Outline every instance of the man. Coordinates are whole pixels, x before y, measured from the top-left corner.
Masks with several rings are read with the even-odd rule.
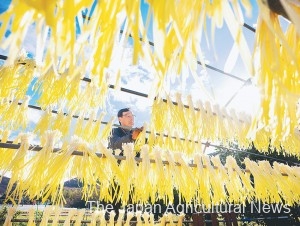
[[[143,127],[139,128],[136,128],[132,129],[134,125],[134,116],[130,109],[131,108],[124,108],[119,110],[117,114],[120,126],[116,128],[113,128],[112,131],[109,141],[108,147],[114,150],[118,149],[122,150],[122,144],[134,142],[137,138],[139,134],[143,129]],[[116,213],[115,220],[117,220],[119,215],[119,209],[121,208],[122,204],[120,200],[118,200],[114,199],[113,201],[114,209]],[[118,193],[120,188],[117,182],[115,182],[112,196],[114,196],[114,193]],[[120,153],[121,156],[124,153]],[[120,160],[118,162],[120,165]]]
[[[127,143],[133,143],[143,129],[143,127],[139,128],[136,128],[132,129],[134,125],[134,116],[130,108],[124,108],[119,110],[117,115],[120,125],[120,127],[114,128],[112,131],[111,137],[110,137],[108,146],[112,149],[118,149],[122,150],[122,144]]]

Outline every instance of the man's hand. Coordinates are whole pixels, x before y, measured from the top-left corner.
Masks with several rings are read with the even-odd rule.
[[[139,127],[141,128],[135,128],[132,132],[132,139],[135,140],[136,140],[138,136],[143,129],[143,127]]]

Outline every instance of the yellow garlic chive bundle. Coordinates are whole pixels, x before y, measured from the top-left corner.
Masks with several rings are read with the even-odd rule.
[[[177,133],[175,131],[174,134],[175,132],[174,136],[170,133],[171,134],[166,134],[166,137],[163,138],[163,146],[159,146],[162,148],[168,150],[173,150],[175,151],[180,150],[181,144],[181,143],[177,141],[179,138]],[[172,137],[175,139],[170,138]]]
[[[153,138],[155,139],[154,142],[155,146],[152,147],[158,146],[156,147],[161,147],[162,149],[164,142],[164,135],[165,134],[161,133],[157,136]]]
[[[148,138],[148,143],[150,148],[150,152],[152,152],[155,146],[162,148],[164,148],[168,145],[164,145],[166,144],[166,138],[164,136],[167,134],[161,133],[157,134],[154,130],[152,130],[150,136]]]
[[[115,226],[122,226],[123,222],[123,219],[125,214],[125,210],[123,209],[119,209],[119,215],[116,223]]]
[[[47,72],[43,74],[39,77],[37,82],[35,85],[34,90],[38,93],[39,97],[39,98],[37,102],[43,109],[47,107],[58,103],[67,93],[69,84],[70,84],[70,77],[67,73],[59,74],[51,67]]]
[[[268,152],[269,150],[270,140],[270,136],[269,127],[265,127],[261,124],[263,123],[257,123],[259,124],[255,130],[252,129],[254,124],[255,126],[257,125],[253,122],[249,131],[249,137],[252,141],[253,139],[253,143],[256,149],[261,152]],[[257,120],[255,119],[253,120],[257,122]]]
[[[245,199],[246,201],[247,194],[245,191],[245,189],[241,180],[237,172],[233,168],[229,166],[227,169],[228,179],[224,182],[226,182],[226,188],[229,194],[228,197],[228,201],[231,203],[241,203],[245,204]]]
[[[58,99],[64,94],[61,93],[54,93],[54,89],[57,92],[57,88],[62,89],[62,87],[54,87],[55,84],[59,78],[59,75],[55,72],[53,68],[51,67],[50,69],[39,77],[34,87],[35,93],[36,91],[39,97],[37,101],[38,105],[39,105],[43,108],[45,108],[54,104],[57,103]]]
[[[152,107],[151,118],[151,122],[150,127],[151,125],[151,130],[157,131],[159,132],[163,131],[167,128],[168,124],[167,125],[168,119],[168,114],[169,110],[168,109],[168,105],[163,102],[163,99],[156,97],[153,103]]]
[[[187,139],[188,138],[181,138],[178,132],[175,131],[174,134],[174,136],[168,135],[165,139],[165,147],[163,148],[170,150],[178,151],[182,152],[189,153],[189,150],[186,145]],[[170,146],[167,145],[170,144]],[[174,138],[176,139],[173,139]]]
[[[23,194],[24,190],[24,185],[23,183],[27,173],[27,170],[25,166],[28,161],[28,157],[27,157],[30,144],[30,141],[33,136],[31,133],[23,133],[19,134],[14,143],[16,143],[20,142],[20,148],[17,150],[11,150],[7,149],[2,158],[6,160],[8,164],[1,169],[3,170],[2,177],[7,172],[11,172],[10,180],[7,187],[6,192],[8,197],[12,196],[12,200],[17,199],[19,203],[22,199]],[[17,197],[12,195],[11,196],[10,191],[14,190],[13,194],[18,193]],[[11,151],[13,152],[15,153],[11,153]]]
[[[114,226],[114,218],[116,214],[114,210],[113,209],[110,213],[109,217],[110,217],[108,224],[105,225],[109,226]]]
[[[61,135],[60,131],[53,131],[49,130],[44,132],[44,134],[40,137],[42,149],[38,152],[28,161],[24,167],[25,170],[27,168],[28,171],[24,179],[19,181],[18,183],[20,186],[17,185],[18,190],[16,189],[12,191],[12,197],[20,195],[26,191],[26,193],[30,199],[38,198],[42,198],[44,189],[46,188],[48,184],[47,175],[49,174],[48,167],[51,160],[55,155],[53,151],[55,145],[58,141]]]
[[[22,57],[15,61],[14,65],[6,66],[5,65],[0,68],[0,82],[2,85],[0,91],[0,97],[7,97],[11,95],[13,92],[16,99],[21,99],[25,97],[27,91],[30,84],[31,83],[34,76],[35,68],[35,64],[34,60]]]
[[[156,99],[152,108],[151,130],[159,132],[160,134],[167,132],[168,136],[163,138],[153,136],[149,137],[149,143],[155,144],[163,148],[178,151],[182,151],[186,153],[192,154],[195,149],[199,149],[195,141],[199,142],[204,139],[210,140],[214,142],[221,142],[225,145],[227,145],[231,142],[237,142],[241,147],[246,148],[250,147],[251,143],[247,136],[249,131],[251,118],[243,113],[242,112],[240,118],[237,117],[234,111],[231,111],[232,116],[223,109],[221,110],[218,105],[212,107],[211,103],[207,100],[204,105],[199,99],[195,105],[195,109],[190,97],[188,101],[190,105],[186,108],[183,104],[182,99],[180,94],[177,94],[177,105],[173,104],[170,98],[168,96],[166,102],[160,99]],[[186,138],[184,140],[180,139],[181,134]],[[171,138],[173,135],[176,139]],[[232,127],[229,130],[228,127]]]
[[[134,182],[134,178],[136,177],[137,167],[136,163],[134,159],[135,156],[134,147],[132,143],[127,143],[129,144],[123,144],[122,147],[124,151],[124,156],[126,157],[126,161],[122,161],[120,165],[120,168],[123,173],[123,177],[119,178],[118,179],[118,183],[120,187],[120,188],[118,195],[124,206],[130,199],[130,194],[132,194],[132,189],[133,189],[132,185]]]
[[[214,142],[217,140],[216,135],[216,122],[215,117],[213,114],[211,103],[209,101],[205,101],[204,105],[203,105],[206,116],[207,121],[202,121],[203,124],[201,125],[207,124],[207,126],[205,126],[203,133],[203,138],[212,140]]]
[[[130,211],[128,212],[127,213],[127,218],[125,223],[124,226],[129,226],[132,224],[130,222],[134,216],[134,213]]]
[[[161,151],[158,147],[154,147],[152,154],[155,161],[155,162],[156,163],[151,165],[151,173],[152,171],[151,179],[151,183],[154,190],[152,194],[155,195],[156,191],[157,193],[157,199],[161,199],[165,202],[163,203],[173,202],[173,185],[169,184],[167,179],[168,179],[172,178],[167,176],[171,174],[169,174],[169,170],[167,170],[163,163]],[[151,200],[153,200],[154,196],[151,196]]]
[[[199,127],[197,123],[197,122],[200,118],[200,111],[195,109],[197,107],[195,107],[193,102],[192,97],[193,96],[189,95],[187,97],[188,110],[187,108],[187,120],[189,127],[189,133],[188,137],[191,137],[191,139],[201,140],[197,138],[196,134],[199,134]]]
[[[76,33],[76,25],[74,22],[75,17],[79,12],[83,8],[91,5],[91,2],[83,1],[78,1],[75,6],[71,10],[68,6],[73,2],[69,1],[60,2],[58,1],[54,1],[50,3],[44,4],[34,1],[29,0],[25,2],[36,12],[38,12],[45,21],[43,21],[43,25],[48,25],[51,29],[51,35],[49,47],[48,52],[46,52],[46,59],[50,59],[55,62],[55,64],[59,62],[59,70],[64,70],[67,66],[69,69],[71,74],[73,74],[74,67],[76,62],[74,58],[76,55],[75,43]],[[49,65],[49,62],[46,62],[46,65]],[[51,56],[47,56],[48,53]]]
[[[49,105],[53,105],[59,103],[70,111],[76,111],[87,110],[82,105],[83,101],[80,105],[78,102],[80,95],[80,85],[81,79],[80,81],[81,75],[73,75],[68,72],[63,73],[59,74],[52,68],[51,68],[40,77],[35,85],[34,89],[39,95],[38,103],[42,108],[46,108]]]
[[[296,129],[283,141],[282,142],[282,146],[284,150],[289,150],[289,154],[297,156],[299,160],[299,153],[297,147],[299,147],[300,143],[300,139],[299,134],[297,137],[297,134],[300,128],[298,126],[297,132]]]
[[[46,206],[43,211],[43,214],[42,219],[40,223],[41,226],[47,226],[48,224],[49,218],[50,220],[50,214],[51,216],[53,207],[51,206]]]
[[[166,225],[166,217],[167,219],[166,214],[164,214],[160,219],[160,224],[159,225],[161,226]]]
[[[11,206],[13,207],[9,207],[7,211],[7,215],[4,223],[4,226],[12,226],[12,224],[11,220],[13,219],[13,215],[14,215],[17,209],[17,207],[15,206]]]
[[[171,115],[170,120],[171,118],[171,123],[169,124],[175,125],[172,127],[176,127],[173,129],[177,129],[178,133],[179,131],[184,135],[182,136],[186,137],[189,135],[191,126],[187,121],[188,117],[187,108],[185,108],[183,103],[182,102],[182,98],[180,93],[176,93],[176,99],[177,105],[172,104],[172,102],[169,102],[171,107],[170,112],[171,110]]]
[[[275,168],[275,164],[279,164],[276,162],[273,163],[273,169],[272,166],[266,161],[262,161],[259,163],[263,168],[267,168],[271,173],[271,177],[274,181],[276,186],[273,187],[277,188],[277,190],[280,196],[284,196],[285,203],[286,203],[289,205],[293,205],[292,200],[297,200],[293,198],[297,194],[294,194],[291,188],[292,187],[291,184],[288,183],[288,178],[283,178],[287,176],[283,176],[281,172],[281,171]]]
[[[146,212],[144,212],[143,216],[145,224],[146,225],[150,225],[148,226],[152,225],[150,223],[150,213]]]
[[[99,200],[103,200],[108,202],[112,202],[113,200],[111,190],[117,190],[115,181],[123,177],[123,173],[120,169],[119,165],[116,158],[114,157],[113,152],[111,149],[107,149],[103,142],[99,141],[101,142],[96,143],[96,148],[106,157],[104,158],[103,159],[103,165],[101,166],[105,171],[108,179],[107,184],[104,185],[99,187],[100,191],[99,192]],[[100,182],[104,183],[106,182],[102,181]],[[115,196],[118,194],[114,194]]]
[[[107,221],[106,223],[105,214],[106,211],[104,210],[100,210],[100,216],[99,217],[101,226],[102,224],[105,225],[106,225]],[[82,224],[78,225],[79,226]]]
[[[191,99],[187,101],[189,102],[188,103],[189,109],[186,116],[188,121],[190,133],[191,140],[193,140],[192,138],[194,137],[194,141],[195,140],[199,141],[202,139],[202,135],[203,129],[205,126],[203,123],[204,118],[202,117],[205,117],[203,109],[200,108],[201,101],[199,101],[194,105]]]
[[[70,209],[68,212],[68,214],[64,220],[65,220],[63,226],[70,226],[71,224],[70,222],[72,218],[75,214],[76,213],[76,209]],[[93,212],[96,213],[97,218],[99,214],[99,213],[98,211]]]
[[[250,129],[251,123],[252,120],[250,116],[245,114],[244,112],[241,112],[239,116],[238,123],[239,129],[237,134],[238,136],[238,142],[240,147],[244,149],[248,149],[252,146],[251,141],[248,137],[248,134]]]
[[[240,194],[238,193],[241,189],[238,187],[234,186],[234,179],[229,177],[225,168],[221,162],[219,158],[219,156],[212,156],[211,158],[211,162],[212,162],[216,172],[216,179],[222,181],[223,186],[226,187],[227,195],[228,193],[226,202],[227,201],[231,203],[232,203],[235,201],[239,202],[237,194]],[[237,190],[233,190],[236,188],[237,188]],[[232,179],[231,180],[231,181],[228,180]]]
[[[217,175],[214,168],[212,165],[211,165],[209,157],[206,155],[204,155],[202,159],[203,165],[205,165],[209,173],[210,178],[211,190],[213,193],[212,200],[211,200],[213,204],[221,204],[226,202],[227,201],[227,197],[225,189],[224,182],[223,182],[218,168],[217,171]]]
[[[85,31],[90,35],[90,45],[94,47],[93,50],[92,56],[90,60],[92,64],[92,68],[91,75],[97,79],[98,85],[101,89],[105,88],[107,84],[105,70],[109,67],[114,47],[115,38],[119,35],[122,23],[123,23],[126,17],[126,8],[127,6],[129,11],[135,4],[130,5],[129,2],[126,6],[124,2],[119,0],[112,2],[98,2],[95,6],[93,14],[89,23],[85,23],[82,28]],[[128,32],[125,29],[124,32]]]
[[[177,182],[180,180],[173,177],[174,170],[173,172],[172,170],[172,165],[163,163],[164,165],[164,174],[165,178],[163,183],[162,185],[160,181],[157,181],[157,184],[153,186],[155,187],[162,186],[163,193],[162,194],[157,196],[158,199],[162,199],[165,204],[174,202],[174,196],[172,197],[174,190],[178,188],[180,182]],[[158,153],[158,149],[153,153],[155,156],[155,163],[160,157],[162,161],[168,161],[168,158],[173,158],[173,154],[172,156],[168,156],[168,151],[165,150],[167,149],[162,149],[161,148],[160,153]],[[181,178],[181,176],[179,175],[177,176]]]
[[[183,107],[181,100],[179,106],[174,105],[171,100],[167,97],[167,104],[162,99],[156,98],[152,107],[151,130],[152,130],[150,135],[148,138],[148,144],[153,144],[149,146],[157,145],[162,148],[177,151],[182,151],[190,153],[193,147],[193,143],[186,140],[180,139],[180,135],[184,130],[187,135],[191,133],[188,129],[193,125],[192,121],[188,120],[189,116],[187,108]],[[186,124],[183,127],[180,122],[183,120],[190,124]],[[155,131],[159,132],[161,136],[155,136]],[[188,142],[190,148],[186,149],[186,142]],[[167,137],[162,136],[167,131]],[[180,99],[180,95],[178,93],[178,99]],[[174,139],[170,137],[176,137]]]
[[[3,112],[1,117],[2,123],[2,128],[12,130],[14,129],[14,121],[19,112],[19,108],[20,108],[18,104],[20,100],[14,99],[12,102],[6,105],[6,109]]]
[[[261,166],[254,162],[249,160],[247,157],[244,161],[247,169],[249,169],[254,177],[254,181],[255,197],[258,200],[260,200],[266,203],[277,203],[281,201],[281,199],[279,195],[277,190],[277,186],[274,186],[275,184],[270,171],[266,168]]]
[[[198,110],[199,108],[199,113],[198,111],[197,116],[195,124],[197,124],[199,129],[198,130],[199,133],[195,136],[197,136],[197,138],[201,138],[198,140],[204,139],[202,138],[206,139],[208,138],[208,134],[207,132],[209,128],[209,123],[204,123],[207,122],[208,122],[208,113],[207,115],[205,108],[204,110],[204,105],[202,101],[200,100],[198,100],[195,105]],[[202,126],[199,126],[200,125]]]
[[[232,121],[230,123],[230,120],[228,118],[229,125],[233,125],[233,128],[230,141],[237,142],[240,148],[246,149],[250,147],[251,145],[251,141],[248,137],[248,135],[250,127],[250,117],[241,112],[238,116],[234,109],[231,109],[229,115]]]
[[[168,212],[167,214],[166,212],[167,221],[171,222],[170,223],[170,226],[175,226],[174,221],[173,223],[174,215],[174,214],[170,212]]]
[[[35,209],[36,208],[32,207],[28,209],[28,221],[27,226],[35,226]]]
[[[9,106],[11,100],[9,100],[11,99],[7,97],[5,98],[0,98],[0,118],[3,113],[4,112],[6,111],[8,106]]]
[[[36,69],[36,65],[35,60],[26,58],[27,59],[24,59],[20,58],[16,63],[23,66],[19,66],[16,79],[17,79],[17,83],[15,89],[16,89],[15,96],[17,98],[24,98],[25,95],[31,82],[35,75]]]
[[[2,170],[8,167],[10,163],[11,160],[15,155],[16,154],[14,150],[9,149],[5,148],[0,148],[0,153],[1,157],[0,162],[0,170]],[[2,129],[0,129],[1,133],[1,143],[6,143],[8,140],[9,136],[11,132],[10,130],[6,130],[2,131]],[[2,174],[0,180],[0,182],[2,178]]]
[[[112,125],[115,118],[116,117],[111,117],[111,118],[108,122],[106,126],[104,127],[100,133],[100,139],[105,140],[112,134],[110,134],[112,130]]]
[[[83,132],[86,122],[86,121],[83,115],[81,114],[79,114],[78,118],[77,118],[75,127],[74,131],[74,135],[79,136],[77,137],[81,137],[83,136]]]
[[[176,95],[176,99],[177,105],[173,104],[171,99],[168,96],[167,98],[168,114],[167,122],[168,128],[167,126],[168,131],[174,131],[181,135],[185,137],[188,137],[190,133],[191,124],[187,121],[189,117],[187,108],[185,108],[183,103],[181,99],[181,95],[182,94],[178,93]]]
[[[146,204],[149,200],[149,195],[151,199],[152,197],[151,203],[155,203],[155,194],[152,194],[152,190],[151,181],[147,179],[145,180],[140,180],[140,178],[150,178],[151,173],[151,169],[149,151],[149,146],[147,145],[142,145],[140,153],[140,157],[142,158],[142,162],[139,163],[137,167],[136,178],[135,176],[136,181],[134,183],[139,186],[137,186],[134,188],[136,200],[132,200],[137,203]]]
[[[36,125],[34,131],[35,134],[43,134],[45,130],[46,131],[51,129],[49,128],[52,128],[53,120],[54,122],[54,117],[53,113],[52,113],[50,108],[47,108],[44,112],[43,114]]]
[[[299,167],[290,167],[287,165],[280,163],[274,162],[273,166],[275,171],[279,173],[284,173],[288,175],[285,180],[277,180],[277,183],[281,185],[278,186],[282,186],[282,191],[284,188],[284,193],[287,193],[286,197],[290,197],[290,200],[286,199],[284,200],[286,201],[288,205],[292,205],[295,203],[299,203],[300,199],[300,191],[299,178],[300,176],[299,171]]]
[[[178,217],[178,226],[182,226],[183,224],[184,219],[185,215],[184,213],[180,213],[180,215]]]
[[[261,200],[267,203],[271,202],[268,200],[267,187],[268,189],[267,185],[271,186],[270,185],[269,183],[267,184],[268,181],[264,181],[263,175],[260,174],[264,172],[259,172],[259,168],[257,163],[252,161],[247,158],[244,161],[246,168],[249,169],[254,178],[254,185],[255,199],[257,200]],[[274,185],[275,184],[271,185],[274,186]]]
[[[164,140],[162,148],[164,149],[168,149],[176,151],[186,151],[186,147],[184,147],[184,140],[182,139],[181,138],[182,135],[179,135],[182,133],[178,132],[179,131],[175,129],[172,131],[171,129],[172,125],[174,125],[174,124],[170,124],[166,131],[165,130],[165,135],[163,139]],[[169,122],[171,123],[171,121]]]
[[[185,186],[188,186],[185,184],[185,180],[181,172],[179,167],[176,166],[175,160],[173,154],[170,152],[166,151],[162,153],[164,156],[166,161],[168,161],[168,163],[169,164],[165,165],[165,170],[166,178],[169,178],[164,180],[166,180],[165,183],[171,183],[175,189],[177,189],[180,191],[186,192],[188,191],[184,191]],[[169,201],[172,203],[173,202],[173,198]],[[168,193],[167,195],[169,195]]]
[[[217,141],[218,140],[221,141],[222,144],[226,144],[228,140],[228,138],[227,138],[229,134],[227,132],[226,122],[227,120],[228,119],[224,118],[223,113],[222,113],[219,105],[217,104],[215,105],[213,105],[212,110],[214,114],[216,114],[214,119],[216,122],[215,128],[216,128],[215,132]]]
[[[69,101],[69,108],[73,111],[86,112],[88,108],[89,109],[94,109],[100,106],[104,108],[105,92],[104,95],[101,95],[101,92],[98,86],[93,82],[91,82],[86,85],[78,94],[74,96],[74,98]]]
[[[274,169],[273,169],[268,161],[259,161],[259,166],[263,172],[267,174],[266,177],[266,179],[268,179],[273,182],[273,184],[272,182],[273,186],[269,188],[273,188],[273,190],[269,189],[271,190],[269,191],[276,203],[279,203],[281,200],[281,196],[285,196],[284,198],[287,200],[288,200],[293,196],[286,196],[288,194],[284,187],[279,186],[279,183],[275,183],[283,177],[282,176],[281,174],[278,175]],[[274,184],[276,185],[275,187]]]
[[[149,223],[149,225],[155,225],[154,218],[154,214],[150,212]]]
[[[262,88],[261,109],[258,115],[252,125],[252,133],[256,134],[253,139],[259,139],[260,135],[260,127],[268,128],[266,132],[271,146],[271,150],[282,151],[288,154],[299,156],[299,151],[294,144],[299,145],[297,138],[293,132],[297,126],[299,118],[296,114],[295,108],[299,99],[300,92],[299,77],[300,68],[299,63],[300,58],[299,47],[300,40],[299,37],[299,22],[289,24],[285,34],[280,24],[279,16],[271,11],[260,1],[258,1],[260,11],[256,36],[255,51],[254,56],[258,59],[256,67],[256,78],[258,86]],[[299,6],[294,6],[289,8],[289,13],[293,8],[296,12],[300,10]],[[258,147],[263,145],[257,140],[253,140]]]
[[[299,33],[300,26],[299,19],[300,8],[298,3],[297,5],[297,2],[293,2],[293,1],[291,2],[285,2],[281,3],[286,11],[289,17],[290,21],[292,21],[292,22]]]
[[[213,37],[216,24],[219,28],[223,23],[223,16],[226,22],[235,41],[236,41],[242,52],[242,58],[249,70],[251,70],[251,61],[250,52],[248,49],[244,38],[237,39],[237,32],[241,33],[241,26],[238,26],[238,22],[233,15],[236,12],[232,12],[230,8],[229,1],[198,1],[197,3],[188,1],[182,2],[175,2],[169,1],[162,3],[155,3],[155,1],[151,1],[150,4],[153,8],[155,33],[154,31],[155,54],[161,64],[166,66],[162,67],[159,63],[155,68],[163,75],[173,68],[176,68],[179,74],[183,65],[188,64],[192,61],[191,58],[199,58],[203,61],[201,50],[199,44],[201,42],[202,30],[206,31],[206,16],[212,19],[211,33]],[[249,1],[243,1],[243,4],[249,9],[250,4],[244,4]],[[232,5],[238,5],[238,1],[233,1]],[[231,28],[233,22],[235,25],[235,29]],[[190,15],[184,19],[184,15]],[[166,24],[171,24],[171,26],[166,26]],[[187,53],[191,52],[190,57]],[[189,67],[193,70],[192,66]]]
[[[97,210],[95,211],[91,214],[91,221],[90,225],[96,226],[97,221],[99,218],[99,214],[101,213]]]
[[[142,211],[139,210],[135,212],[136,219],[137,223],[136,221],[136,226],[143,226],[143,223],[141,218],[142,216]]]
[[[235,159],[231,156],[227,156],[226,161],[225,167],[227,168],[227,172],[229,177],[229,184],[234,183],[233,189],[232,192],[236,192],[239,191],[238,196],[235,196],[235,194],[231,195],[235,197],[234,198],[236,201],[236,197],[239,201],[237,202],[245,204],[245,201],[251,202],[251,197],[255,196],[254,195],[254,190],[250,177],[250,173],[245,171],[244,169],[243,172],[237,164]],[[238,190],[240,189],[240,181],[242,185],[242,190]],[[237,187],[239,188],[234,188]]]
[[[70,80],[68,84],[68,88],[66,93],[64,96],[65,100],[66,98],[67,106],[71,109],[69,110],[74,111],[76,110],[71,107],[72,101],[73,100],[77,98],[80,92],[81,84],[81,79],[82,75],[79,73],[77,74],[73,74],[75,75],[69,74],[69,78]],[[74,107],[76,107],[75,105]]]
[[[55,130],[61,131],[62,137],[66,137],[68,136],[70,127],[73,114],[71,111],[71,113],[67,115],[63,112],[60,110],[59,110],[55,119],[53,123],[53,127],[50,129]]]
[[[85,209],[77,209],[77,213],[75,219],[74,219],[75,221],[74,226],[81,226],[81,221],[83,220],[85,212]]]
[[[62,210],[61,208],[57,206],[53,206],[53,213],[54,215],[52,221],[52,223],[53,221],[52,226],[58,226],[58,222],[59,220],[60,214]]]
[[[195,176],[198,181],[198,184],[199,188],[198,188],[195,200],[196,203],[202,203],[207,206],[209,206],[211,203],[211,197],[212,195],[210,191],[210,180],[207,168],[203,163],[203,155],[197,154],[195,154],[194,159],[194,161],[197,166],[195,171]]]
[[[75,155],[71,157],[70,171],[69,173],[71,178],[76,178],[83,184],[82,191],[82,199],[87,200],[95,194],[98,194],[98,186],[102,187],[101,186],[101,181],[105,182],[108,178],[109,173],[105,172],[106,167],[102,168],[104,163],[103,164],[102,158],[97,157],[94,147],[90,147],[90,146],[87,142],[80,138],[76,138],[73,150],[75,149],[83,153],[83,156],[75,156]]]
[[[236,113],[234,109],[230,109],[228,112],[225,108],[223,110],[222,108],[222,113],[223,113],[226,119],[227,129],[228,133],[231,135],[231,139],[232,141],[236,141],[238,140],[239,126],[239,119],[237,117]]]
[[[98,184],[102,185],[96,188],[98,189],[97,193],[99,196],[99,200],[103,200],[108,202],[112,202],[113,200],[113,195],[112,190],[114,189],[115,183],[114,183],[116,178],[120,178],[122,176],[122,172],[121,172],[116,159],[112,156],[112,151],[107,149],[106,148],[103,144],[99,145],[96,145],[95,148],[98,152],[99,149],[100,151],[105,157],[106,158],[101,158],[101,163],[99,163],[99,168],[100,166],[101,170],[97,170],[94,174],[98,179]],[[104,171],[104,175],[102,175],[103,173]]]
[[[218,117],[218,124],[219,122],[221,126],[219,129],[219,135],[221,142],[222,145],[226,147],[227,145],[228,147],[230,143],[236,141],[235,127],[231,124],[233,124],[233,121],[226,109],[224,107],[220,108],[218,107],[220,106],[216,106],[214,111],[216,112],[216,117]]]
[[[142,216],[144,220],[145,224],[145,225],[149,225],[149,217],[150,217],[149,213],[145,211]]]
[[[182,172],[180,172],[181,176],[181,181],[178,181],[178,188],[180,189],[182,197],[187,203],[191,203],[193,198],[194,198],[195,192],[195,191],[197,188],[197,182],[193,176],[193,174],[192,170],[188,165],[185,159],[183,159],[183,155],[179,152],[175,152],[174,155],[174,159],[178,164],[179,162],[180,166],[177,166],[178,170]]]
[[[229,1],[222,1],[222,4],[224,19],[237,47],[238,47],[242,60],[246,67],[246,68],[251,75],[254,73],[250,51],[248,47],[247,42],[242,32],[242,27],[244,23],[243,16],[238,1],[234,1],[232,2],[233,8],[233,12],[230,6]],[[251,12],[251,6],[250,1],[246,0],[248,1],[241,1],[242,4],[246,9],[248,16]]]
[[[81,113],[79,116],[76,122],[75,131],[74,129],[74,134],[82,138],[87,141],[92,142],[98,140],[100,136],[99,137],[99,133],[101,129],[102,120],[105,114],[103,111],[98,118],[99,119],[95,119],[95,112],[92,112],[89,116],[87,120],[86,119],[85,117],[81,116]]]
[[[93,127],[96,123],[94,122],[95,118],[95,112],[92,112],[89,116],[89,118],[86,123],[84,128],[83,129],[82,137],[83,139],[88,141],[91,142],[91,135],[93,131]]]
[[[0,15],[0,20],[2,24],[0,31],[0,40],[4,39],[6,31],[10,28],[11,34],[1,43],[1,48],[8,49],[9,53],[8,54],[8,58],[6,64],[8,65],[12,65],[18,56],[22,44],[29,27],[35,20],[39,20],[39,16],[38,13],[31,9],[24,1],[15,0],[11,2],[10,6],[6,12]]]
[[[45,176],[45,180],[48,181],[47,185],[43,188],[44,190],[43,194],[42,201],[45,201],[51,198],[51,202],[61,205],[65,203],[65,198],[64,200],[63,194],[64,182],[65,178],[70,177],[70,168],[75,157],[71,155],[74,151],[78,151],[80,144],[80,139],[76,137],[72,137],[71,141],[67,147],[54,155],[49,160],[47,167],[47,173]]]
[[[143,23],[142,14],[140,10],[141,6],[141,1],[137,0],[132,0],[125,3],[125,7],[127,18],[126,22],[128,27],[127,28],[127,34],[131,34],[132,37],[134,41],[133,44],[133,51],[134,49],[133,56],[133,64],[137,64],[138,62],[138,56],[143,54],[141,46],[138,40],[139,40],[140,36],[140,33],[146,33]]]
[[[26,98],[23,102],[21,107],[19,104],[19,100],[17,99],[15,99],[10,103],[6,105],[6,108],[2,114],[1,121],[2,119],[2,127],[6,129],[12,130],[16,130],[20,128],[25,128],[27,123],[27,119],[28,101],[28,97],[26,97]]]
[[[0,69],[0,84],[1,82],[0,96],[1,98],[5,98],[11,95],[12,93],[12,88],[10,87],[17,87],[16,83],[17,79],[14,77],[17,77],[17,73],[19,65],[15,65],[17,66],[1,66]],[[2,26],[1,27],[2,29]]]
[[[16,115],[14,120],[13,123],[14,124],[12,129],[16,129],[15,130],[19,128],[25,129],[27,127],[28,121],[28,110],[29,96],[27,96],[22,100],[22,104],[18,106],[19,110]]]
[[[92,143],[92,141],[96,141],[97,140],[99,136],[99,132],[101,127],[102,121],[105,114],[106,113],[102,112],[101,113],[96,122],[94,122],[92,128],[90,128],[91,132],[89,139]],[[86,127],[86,130],[88,130],[88,127]]]

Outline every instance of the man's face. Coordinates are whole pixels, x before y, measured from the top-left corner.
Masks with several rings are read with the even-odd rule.
[[[123,114],[120,118],[119,116],[118,119],[122,126],[132,127],[130,128],[132,128],[134,124],[134,116],[132,112],[130,111],[126,111],[128,112],[123,112]]]

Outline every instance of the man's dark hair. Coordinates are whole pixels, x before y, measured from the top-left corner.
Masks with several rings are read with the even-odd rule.
[[[126,112],[130,111],[130,108],[124,108],[119,110],[117,115],[118,117],[122,117],[124,112]]]

